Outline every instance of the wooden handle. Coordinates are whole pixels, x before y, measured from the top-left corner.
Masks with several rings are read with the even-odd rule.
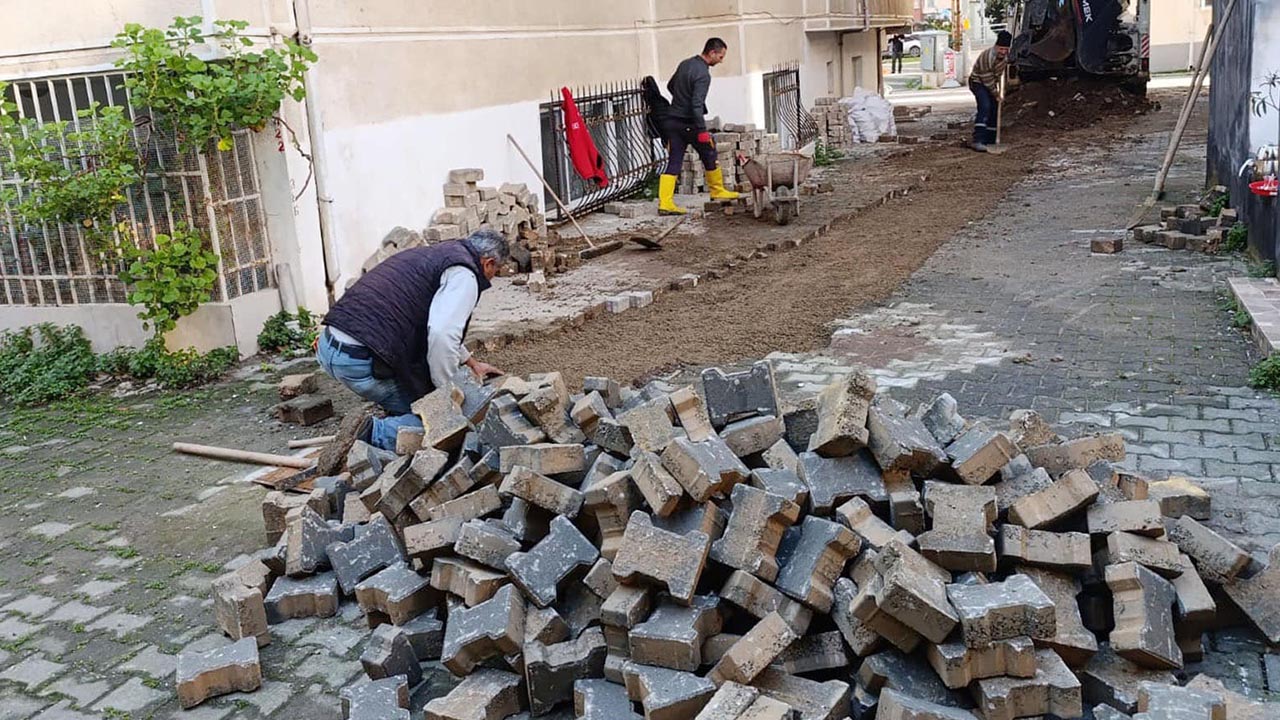
[[[314,465],[314,459],[303,457],[280,455],[189,443],[175,442],[172,446],[173,450],[181,453],[215,459],[263,465],[307,469]]]
[[[332,435],[327,435],[288,441],[288,447],[292,449],[306,448],[326,445],[336,437]]]

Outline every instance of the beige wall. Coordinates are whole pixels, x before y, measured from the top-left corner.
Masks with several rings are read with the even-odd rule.
[[[1151,4],[1152,11],[1151,24],[1151,68],[1154,73],[1186,70],[1197,61],[1204,36],[1212,20],[1212,7],[1205,7],[1203,0],[1153,0]]]

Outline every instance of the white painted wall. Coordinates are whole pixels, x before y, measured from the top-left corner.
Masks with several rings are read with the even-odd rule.
[[[1258,89],[1267,75],[1280,72],[1280,5],[1273,3],[1259,3],[1255,5],[1253,61],[1253,88]],[[1260,117],[1252,115],[1250,130],[1252,146],[1255,150],[1261,145],[1280,143],[1280,120],[1275,109]]]

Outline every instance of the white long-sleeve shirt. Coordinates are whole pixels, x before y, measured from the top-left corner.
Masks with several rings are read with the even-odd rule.
[[[479,289],[475,276],[470,269],[463,266],[452,266],[442,273],[439,287],[432,300],[429,313],[427,345],[427,361],[432,383],[437,387],[444,387],[446,383],[451,382],[461,364],[470,359],[470,353],[462,343],[468,321],[478,301]],[[338,341],[346,344],[362,346],[361,342],[335,327],[329,327],[328,332]]]

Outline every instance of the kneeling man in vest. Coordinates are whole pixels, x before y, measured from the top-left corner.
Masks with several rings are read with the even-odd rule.
[[[382,449],[395,450],[397,431],[402,427],[423,427],[420,419],[410,411],[412,402],[451,381],[463,364],[479,378],[501,373],[497,369],[472,357],[462,342],[478,299],[509,255],[509,246],[503,235],[484,229],[462,240],[405,250],[388,258],[359,279],[327,313],[318,343],[317,359],[324,370],[361,397],[381,406],[387,415],[360,429],[361,438]]]

